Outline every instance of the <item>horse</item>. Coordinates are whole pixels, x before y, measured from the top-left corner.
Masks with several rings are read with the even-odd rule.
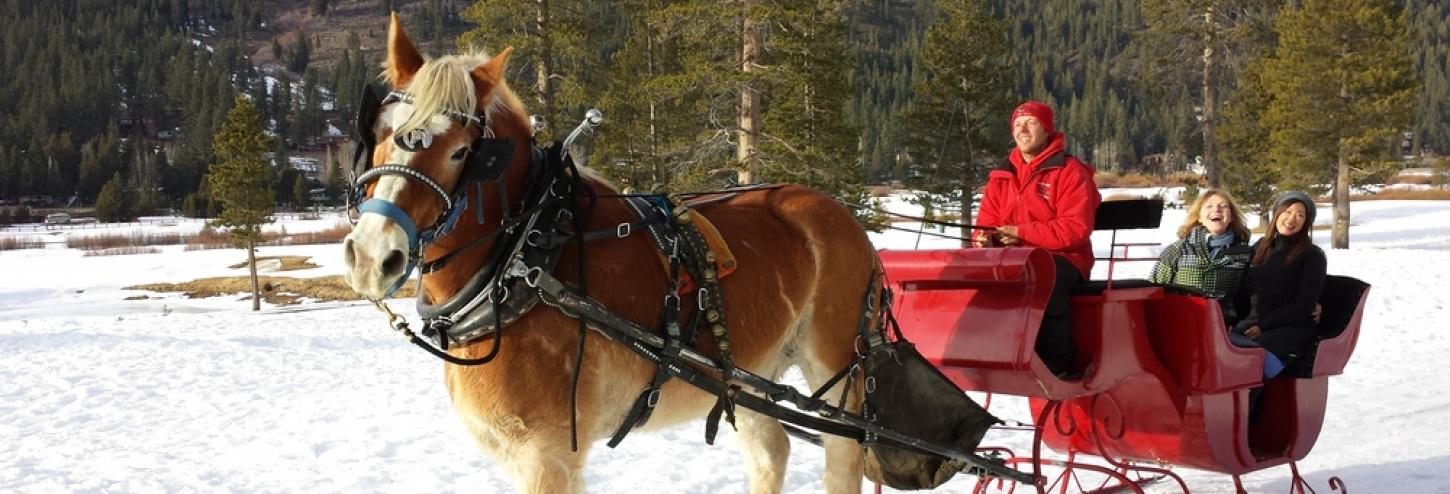
[[[503,78],[511,47],[490,57],[476,52],[424,58],[411,42],[395,12],[390,21],[384,77],[391,90],[409,97],[383,103],[374,122],[364,122],[376,143],[363,165],[373,168],[391,165],[394,171],[361,185],[359,196],[395,205],[394,214],[361,214],[344,243],[347,284],[365,298],[380,301],[409,276],[414,248],[426,259],[462,252],[442,267],[421,275],[420,296],[432,301],[447,300],[485,266],[485,256],[502,237],[490,236],[504,226],[506,192],[525,189],[533,161],[531,145],[514,146],[498,179],[476,187],[458,187],[471,143],[483,136],[530,144],[533,134],[529,114]],[[853,363],[860,320],[869,303],[863,299],[876,275],[874,249],[853,214],[832,197],[804,187],[787,185],[747,191],[691,210],[711,221],[737,260],[737,270],[720,281],[735,366],[776,381],[788,367],[798,367],[813,390]],[[575,369],[580,322],[552,307],[538,305],[489,337],[444,349],[451,357],[476,360],[497,351],[497,359],[479,366],[444,364],[444,379],[455,410],[478,443],[511,474],[516,490],[528,493],[578,493],[585,489],[582,471],[591,446],[621,426],[635,396],[648,385],[658,368],[616,342],[599,337],[585,338],[583,362]],[[587,279],[587,293],[620,316],[650,328],[660,317],[671,280],[647,234],[590,241],[581,276],[576,242],[567,243],[552,274],[573,285]],[[751,493],[774,493],[782,489],[790,444],[778,419],[741,409],[734,425],[745,459]],[[665,383],[653,414],[642,429],[656,429],[705,416],[717,402],[715,397],[674,379]],[[858,440],[827,435],[823,481],[827,493],[860,493],[864,452]],[[609,182],[581,168],[579,183],[597,198],[582,223],[586,230],[613,228],[636,218]],[[420,245],[408,228],[438,224],[449,199],[441,193],[457,189],[465,211],[452,230]],[[846,411],[860,412],[863,385],[837,383],[831,393],[844,392]],[[703,354],[718,355],[711,334],[703,334],[697,346]],[[577,371],[577,404],[571,408],[571,379]]]

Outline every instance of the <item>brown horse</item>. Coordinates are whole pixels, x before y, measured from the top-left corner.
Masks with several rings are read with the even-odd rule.
[[[798,366],[814,389],[852,362],[854,342],[875,257],[868,239],[850,212],[830,197],[802,187],[787,186],[749,192],[693,210],[715,224],[739,263],[736,272],[721,281],[736,366],[775,380],[790,366]],[[596,336],[588,339],[577,391],[579,452],[571,452],[570,382],[579,337],[577,321],[542,303],[502,331],[500,354],[489,364],[474,367],[445,365],[445,380],[456,409],[481,445],[509,472],[518,491],[534,493],[575,493],[584,491],[582,470],[590,445],[614,432],[657,368],[618,343]],[[532,135],[526,111],[502,78],[510,49],[490,58],[472,54],[424,59],[409,40],[395,14],[390,25],[386,76],[393,89],[411,97],[383,105],[371,130],[376,139],[369,166],[402,165],[430,178],[445,190],[454,190],[470,143],[484,133],[529,144]],[[589,295],[624,317],[651,328],[661,315],[668,277],[647,234],[589,242],[585,272]],[[413,242],[395,217],[364,213],[345,242],[348,284],[360,294],[375,300],[385,297],[410,270],[407,263]],[[500,227],[500,182],[511,194],[523,190],[531,162],[528,146],[519,145],[501,180],[478,189],[490,199],[479,201],[471,187],[464,219],[449,233],[424,246],[424,259],[432,259],[462,248]],[[769,493],[781,490],[790,442],[778,420],[741,408],[736,423],[753,493]],[[438,191],[425,183],[395,174],[383,176],[365,187],[367,197],[395,203],[413,224],[426,229],[445,210]],[[422,276],[423,297],[431,301],[448,300],[481,268],[494,240],[472,246],[443,268]],[[860,493],[863,451],[857,440],[827,436],[824,483],[829,493]],[[717,399],[675,379],[667,384],[647,428],[658,428],[705,416]],[[583,224],[588,231],[610,227],[636,219],[619,198],[601,197]],[[577,283],[576,251],[571,241],[553,274],[562,281]],[[457,358],[478,358],[493,348],[493,336],[447,350]],[[605,181],[585,175],[584,185],[603,196],[614,193]],[[850,390],[847,410],[860,410],[860,389]],[[487,127],[467,124],[459,115],[481,116]],[[483,221],[474,221],[474,204],[483,204]],[[699,347],[714,348],[713,338],[705,334]]]

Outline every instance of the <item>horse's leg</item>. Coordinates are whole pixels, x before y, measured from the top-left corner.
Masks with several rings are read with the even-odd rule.
[[[470,395],[463,395],[464,400],[454,402],[464,423],[484,451],[498,463],[502,471],[507,472],[516,491],[525,494],[584,493],[583,469],[590,444],[587,434],[581,434],[578,453],[570,451],[570,433],[567,426],[550,425],[544,420],[527,421],[522,416],[511,414],[495,414],[496,410],[485,411],[471,407]]]
[[[790,442],[778,420],[743,408],[737,408],[738,441],[747,463],[747,472],[751,494],[773,494],[781,491],[787,466],[787,461],[790,449]]]
[[[823,477],[824,489],[827,494],[840,494],[845,493],[856,494],[861,492],[863,473],[862,450],[859,442],[854,439],[827,434],[821,435],[826,457]],[[827,381],[840,369],[813,359],[803,370],[812,389],[816,389]],[[859,412],[861,405],[859,391],[861,387],[858,382],[847,398],[846,409],[851,412]],[[842,391],[845,379],[824,396],[834,404]],[[849,365],[849,359],[840,365]]]
[[[512,474],[515,487],[520,493],[533,494],[551,494],[556,493],[581,494],[585,492],[583,474],[584,453],[569,453],[567,440],[565,441],[560,452],[557,444],[540,447],[527,446],[515,451],[513,456],[506,458],[500,457],[504,467]]]

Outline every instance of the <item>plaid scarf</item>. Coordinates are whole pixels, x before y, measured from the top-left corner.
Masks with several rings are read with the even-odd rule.
[[[1210,241],[1211,236],[1203,226],[1197,226],[1185,237],[1165,248],[1151,274],[1150,281],[1157,283],[1177,285],[1199,290],[1216,299],[1230,299],[1239,288],[1247,272],[1252,256],[1252,250],[1245,241],[1236,239],[1215,256]]]

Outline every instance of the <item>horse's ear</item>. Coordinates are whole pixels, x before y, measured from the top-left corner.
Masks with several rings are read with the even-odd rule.
[[[387,64],[389,80],[395,88],[404,88],[410,83],[412,78],[423,64],[424,60],[404,30],[397,12],[392,12],[391,17],[388,40],[388,55]]]
[[[507,61],[514,47],[508,47],[492,57],[487,61],[473,69],[473,75],[481,81],[495,86],[502,78]]]

